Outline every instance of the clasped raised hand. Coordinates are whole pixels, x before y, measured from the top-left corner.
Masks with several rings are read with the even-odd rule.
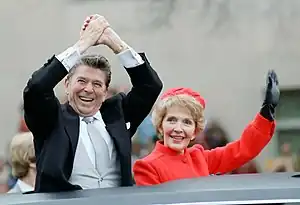
[[[89,16],[84,22],[80,33],[81,36],[86,35],[85,32],[89,33],[87,34],[92,36],[91,32],[95,31],[99,35],[94,35],[91,40],[93,42],[92,46],[101,45],[105,45],[109,47],[114,53],[118,53],[122,51],[128,47],[126,43],[122,41],[118,34],[113,30],[105,19],[105,18],[101,16],[96,14],[96,15]],[[89,28],[91,27],[95,27],[97,29]],[[95,24],[95,21],[99,21],[97,22]],[[97,41],[96,37],[98,37]]]
[[[98,41],[103,33],[105,29],[109,27],[109,23],[108,22],[104,17],[97,14],[87,17],[80,31],[80,41],[79,39],[81,50],[85,50],[92,46],[98,45],[99,44]]]

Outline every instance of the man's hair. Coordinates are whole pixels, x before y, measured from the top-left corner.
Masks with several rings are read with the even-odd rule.
[[[108,60],[104,56],[100,55],[85,55],[81,57],[81,58],[70,71],[68,75],[67,76],[67,80],[69,80],[75,72],[76,68],[82,65],[85,65],[95,69],[98,69],[104,72],[106,76],[106,79],[105,84],[108,88],[111,81],[111,66]]]

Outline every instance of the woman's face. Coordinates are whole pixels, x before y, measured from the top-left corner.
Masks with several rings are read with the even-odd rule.
[[[164,145],[180,153],[183,153],[184,149],[189,145],[190,141],[194,139],[195,138],[195,134],[196,126],[195,121],[194,121],[190,111],[185,107],[179,106],[172,106],[172,107],[168,109],[166,114],[162,122],[161,126],[159,130],[161,134],[163,134]]]

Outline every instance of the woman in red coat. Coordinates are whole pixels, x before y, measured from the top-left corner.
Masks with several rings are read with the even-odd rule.
[[[212,174],[224,174],[234,170],[256,157],[269,142],[274,132],[275,125],[274,116],[275,108],[279,100],[279,93],[277,76],[273,70],[268,73],[266,93],[262,108],[251,123],[245,128],[239,140],[229,143],[225,147],[220,147],[210,150],[205,150],[201,145],[197,145],[187,148],[191,140],[195,139],[195,136],[204,129],[205,123],[203,112],[205,108],[205,101],[198,93],[188,88],[178,88],[172,89],[163,94],[161,98],[155,106],[152,114],[154,124],[160,138],[152,152],[144,158],[136,161],[133,167],[134,177],[137,186],[153,185],[179,179],[200,177],[203,176],[208,176]]]

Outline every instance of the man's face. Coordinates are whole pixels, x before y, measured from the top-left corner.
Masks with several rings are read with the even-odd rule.
[[[100,108],[102,104],[106,97],[107,92],[107,88],[105,84],[106,80],[106,76],[105,72],[101,71],[100,69],[96,69],[85,65],[81,65],[76,68],[73,74],[69,79],[65,81],[65,87],[67,92],[68,98],[69,103],[72,107],[79,115],[84,117],[87,116],[91,116],[95,114]]]

